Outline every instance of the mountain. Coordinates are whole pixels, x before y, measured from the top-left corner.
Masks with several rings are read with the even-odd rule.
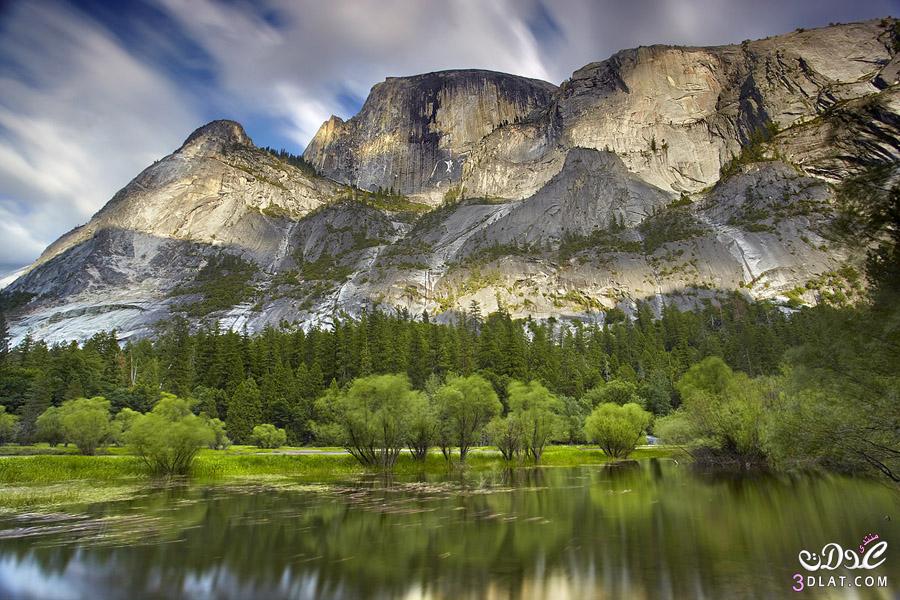
[[[546,109],[557,88],[551,83],[488,71],[469,70],[437,72],[410,77],[390,78],[374,86],[358,114],[345,122],[334,116],[323,124],[304,152],[304,157],[325,175],[337,181],[366,189],[382,188],[418,197],[431,204],[439,203],[453,182],[458,181],[468,155],[479,141],[503,125],[526,119],[535,111]]]
[[[375,309],[424,311],[444,320],[475,301],[487,312],[503,306],[516,316],[602,319],[606,308],[632,309],[638,300],[690,306],[715,295],[734,291],[791,305],[802,303],[854,301],[865,290],[861,267],[866,248],[833,235],[840,195],[859,178],[896,179],[900,173],[900,27],[895,19],[885,19],[792,33],[734,45],[705,48],[655,46],[626,50],[580,69],[561,86],[489,71],[450,71],[389,79],[374,86],[360,113],[346,121],[333,117],[324,123],[300,159],[257,149],[238,122],[217,120],[193,132],[179,149],[141,172],[86,224],[59,238],[0,295],[16,340],[28,333],[51,340],[80,339],[114,326],[123,337],[148,334],[156,321],[178,313],[252,331],[282,323],[328,323],[336,314]]]

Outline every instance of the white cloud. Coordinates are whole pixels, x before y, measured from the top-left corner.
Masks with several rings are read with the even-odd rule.
[[[47,244],[44,240],[35,238],[31,231],[23,222],[20,216],[12,214],[0,204],[0,255],[3,259],[0,264],[18,265],[26,263],[32,260],[41,253]]]
[[[175,86],[156,70],[132,56],[101,27],[64,6],[30,2],[16,7],[6,15],[5,27],[0,38],[0,53],[6,62],[15,66],[0,84],[0,215],[16,221],[1,225],[0,263],[17,263],[34,259],[43,247],[76,224],[83,223],[136,174],[154,160],[172,151],[199,120]]]
[[[561,79],[560,74],[546,70],[539,45],[524,22],[521,9],[529,4],[506,0],[486,2],[478,0],[424,0],[410,3],[404,0],[308,2],[274,2],[267,4],[277,14],[278,26],[262,18],[253,5],[216,3],[210,0],[158,0],[173,17],[214,58],[221,86],[237,112],[252,108],[290,123],[288,134],[302,149],[329,114],[341,112],[336,96],[347,90],[363,98],[374,84],[389,76],[399,76],[452,68],[485,68],[545,79]]]
[[[147,0],[180,29],[136,21],[125,2],[116,17],[132,24],[126,43],[83,12],[61,3],[20,1],[0,11],[0,220],[0,264],[26,261],[63,232],[85,221],[119,189],[151,162],[171,151],[210,114],[246,121],[261,118],[301,150],[330,113],[348,117],[339,99],[348,93],[364,99],[372,85],[386,78],[453,68],[483,68],[559,82],[586,63],[604,59],[619,49],[654,43],[719,44],[839,21],[881,17],[897,7],[892,0],[822,0],[818,2],[681,0],[261,0],[257,2],[219,2],[212,0]],[[184,72],[156,63],[161,55],[179,62]],[[178,80],[192,71],[209,75],[193,80]],[[201,50],[185,49],[183,33]],[[157,49],[158,54],[131,51],[124,47]]]

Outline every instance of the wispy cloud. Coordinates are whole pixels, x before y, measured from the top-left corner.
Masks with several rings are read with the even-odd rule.
[[[300,151],[330,113],[350,117],[375,83],[385,78],[451,68],[484,68],[560,82],[583,64],[605,58],[619,49],[650,43],[719,44],[839,21],[860,20],[896,12],[895,0],[823,0],[816,2],[693,0],[389,0],[261,0],[254,2],[199,0],[124,0],[114,3],[84,0],[20,0],[0,9],[0,264],[28,262],[61,233],[83,222],[147,164],[176,148],[187,134],[204,121],[223,116],[243,121],[256,141]]]
[[[14,225],[4,225],[0,254],[0,264],[33,260],[43,246],[75,225],[88,219],[113,193],[149,163],[171,151],[198,120],[189,101],[180,94],[176,84],[162,76],[153,66],[142,62],[114,40],[109,33],[76,12],[61,5],[36,2],[16,5],[4,21],[0,37],[0,53],[4,60],[0,88],[0,219],[14,218]]]
[[[271,2],[261,9],[259,4],[221,3],[210,0],[160,0],[172,16],[213,59],[221,88],[239,111],[249,107],[284,119],[286,137],[296,141],[301,149],[331,112],[342,112],[338,96],[348,91],[363,99],[372,85],[386,77],[453,68],[487,68],[550,80],[560,76],[545,69],[539,43],[524,21],[526,4],[512,1],[444,0],[362,2],[343,0],[328,2]]]

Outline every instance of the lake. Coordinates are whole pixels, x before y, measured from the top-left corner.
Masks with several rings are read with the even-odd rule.
[[[61,514],[0,514],[0,597],[53,599],[184,598],[589,598],[896,597],[900,544],[900,493],[880,483],[833,476],[715,475],[669,460],[655,459],[621,465],[457,473],[388,480],[377,477],[320,485],[299,481],[288,483],[151,487],[130,500],[75,507]],[[816,553],[830,541],[855,551],[868,533],[888,542],[887,561],[872,571],[830,571],[826,574],[887,576],[891,587],[871,589],[808,588],[798,595],[791,591],[793,574],[818,575],[802,570],[797,555],[804,548]]]

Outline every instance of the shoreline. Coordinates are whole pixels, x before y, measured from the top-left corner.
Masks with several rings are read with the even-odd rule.
[[[122,448],[109,448],[107,453],[87,456],[72,453],[56,454],[41,453],[42,447],[36,446],[37,453],[0,454],[0,512],[11,512],[58,510],[62,507],[128,499],[150,486],[183,482],[192,485],[286,481],[301,481],[308,484],[323,484],[381,473],[362,466],[347,452],[337,448],[289,447],[272,450],[260,450],[254,447],[238,446],[223,450],[204,450],[196,457],[191,477],[179,479],[159,479],[147,475],[139,459]],[[391,474],[397,476],[438,475],[449,472],[603,465],[621,461],[610,458],[595,446],[548,446],[539,465],[527,460],[506,462],[493,447],[472,448],[465,466],[460,467],[457,459],[448,464],[439,451],[432,451],[424,461],[414,461],[405,450]],[[626,461],[681,457],[684,453],[675,447],[649,446],[636,449]],[[17,452],[27,447],[16,447]]]

